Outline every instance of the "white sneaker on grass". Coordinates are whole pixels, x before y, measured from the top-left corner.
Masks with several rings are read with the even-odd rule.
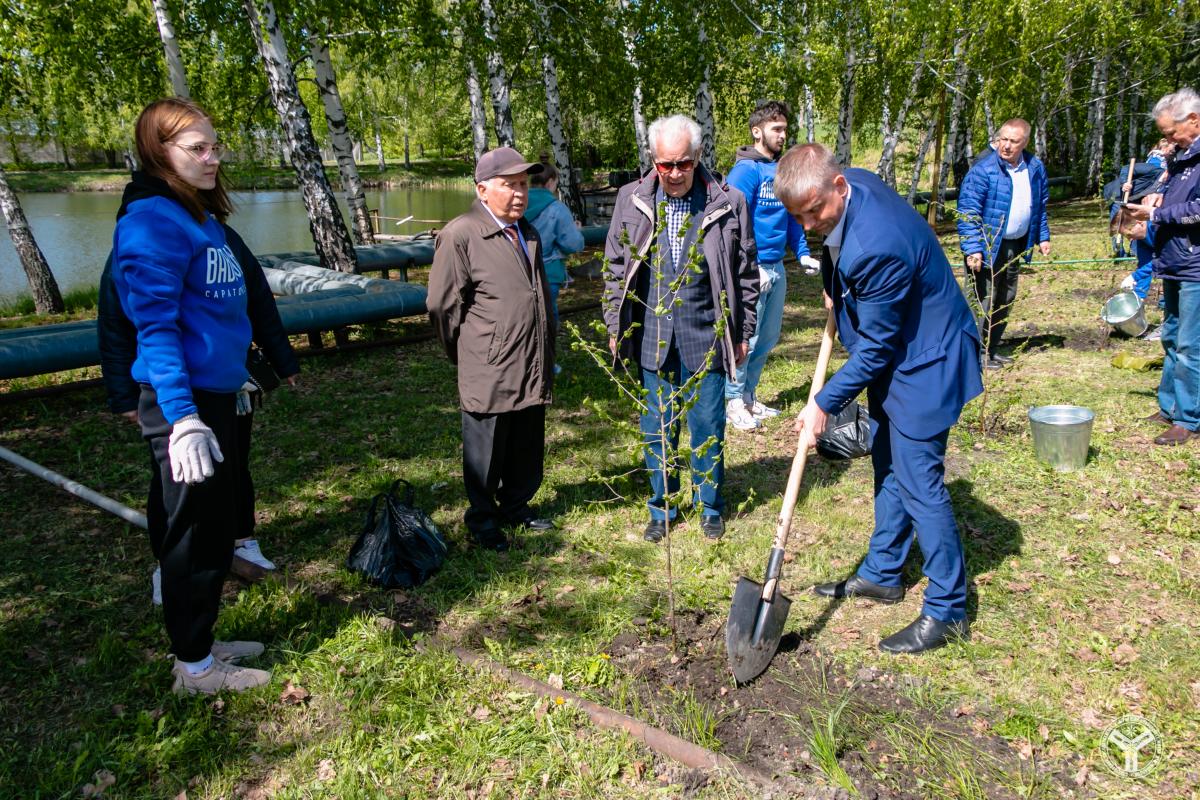
[[[726,409],[727,422],[735,428],[739,430],[752,430],[758,428],[759,424],[741,398],[735,398],[728,401]]]
[[[161,566],[157,566],[152,576],[152,603],[158,606],[162,606],[161,575]]]
[[[777,409],[769,407],[755,400],[749,408],[752,415],[756,420],[760,420],[771,418],[778,416],[781,412]]]
[[[192,675],[182,663],[177,660],[172,670],[175,679],[172,691],[178,694],[203,694],[212,695],[224,689],[237,692],[264,685],[270,681],[271,673],[267,671],[231,665],[214,657],[209,667],[202,672]]]
[[[239,545],[235,548],[234,555],[260,567],[265,570],[274,570],[277,566],[263,555],[256,539],[248,539],[243,544]]]

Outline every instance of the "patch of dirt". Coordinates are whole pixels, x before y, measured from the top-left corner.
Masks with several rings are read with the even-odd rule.
[[[1034,769],[1048,794],[1070,794],[1079,764],[1043,751],[1043,741],[1011,740],[990,733],[993,723],[971,702],[941,711],[915,703],[905,695],[922,691],[923,679],[864,667],[851,674],[837,666],[794,633],[785,636],[768,672],[747,686],[735,687],[726,661],[724,616],[690,611],[678,616],[678,651],[673,658],[669,634],[660,639],[648,625],[616,637],[609,648],[614,664],[635,678],[636,706],[623,709],[692,741],[696,719],[706,720],[723,753],[772,775],[789,776],[804,785],[821,784],[799,797],[831,799],[850,796],[846,789],[832,786],[815,753],[814,736],[832,720],[838,763],[860,796],[872,800],[917,800],[929,796],[929,788],[967,773],[978,783],[979,795],[995,800],[1020,796],[1010,787],[1028,779]]]

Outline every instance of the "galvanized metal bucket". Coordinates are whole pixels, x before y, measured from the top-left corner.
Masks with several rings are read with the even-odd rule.
[[[1125,291],[1117,294],[1107,300],[1102,309],[1101,319],[1115,329],[1132,337],[1140,336],[1147,330],[1148,326],[1145,317],[1144,303],[1133,291]]]
[[[1028,414],[1036,453],[1039,460],[1051,465],[1057,472],[1068,472],[1085,467],[1087,460],[1091,434],[1095,415],[1090,409],[1071,405],[1051,405],[1031,408]]]

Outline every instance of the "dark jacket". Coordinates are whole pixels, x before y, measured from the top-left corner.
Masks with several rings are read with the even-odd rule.
[[[105,263],[100,281],[97,325],[102,374],[110,410],[117,414],[137,410],[140,387],[131,375],[131,367],[137,355],[137,330],[122,309],[111,272],[112,258],[111,252]],[[276,372],[283,377],[299,374],[299,364],[280,320],[277,308],[260,263],[237,233],[225,224],[226,242],[242,268],[247,289],[247,311],[251,324],[254,342],[259,345]],[[137,171],[126,188],[117,218],[124,216],[128,205],[138,200],[159,196],[175,200],[175,195],[164,181]]]
[[[517,222],[527,245],[533,275],[521,254],[478,199],[467,212],[449,222],[437,236],[428,285],[427,306],[431,320],[451,362],[457,365],[460,402],[463,411],[482,414],[510,412],[552,402],[555,330],[537,230],[524,218]]]
[[[702,248],[715,308],[721,309],[721,295],[725,294],[729,315],[724,337],[722,363],[727,371],[732,370],[737,358],[737,345],[750,340],[755,330],[759,285],[755,242],[744,196],[736,189],[720,183],[719,178],[697,163],[695,179],[705,189],[706,199],[699,225],[704,236]],[[639,180],[629,183],[619,190],[606,240],[605,257],[607,265],[603,316],[610,335],[619,337],[619,358],[637,359],[641,349],[641,336],[636,334],[626,339],[623,333],[635,323],[642,324],[647,309],[628,296],[636,291],[640,269],[644,266],[655,238],[657,210],[655,199],[659,182],[656,173],[652,171]]]
[[[994,147],[973,165],[961,185],[957,207],[959,213],[958,228],[961,249],[965,256],[984,252],[986,243],[991,245],[990,252],[985,253],[984,264],[990,267],[997,258],[1005,232],[1012,196],[1012,180]],[[1032,255],[1032,248],[1041,242],[1050,240],[1047,211],[1048,195],[1048,181],[1044,165],[1038,157],[1023,151],[1022,156],[1029,172],[1031,200],[1030,221],[1025,247],[1025,261],[1030,262]]]
[[[826,413],[837,414],[865,388],[872,417],[885,418],[910,439],[929,439],[952,427],[965,404],[982,391],[978,329],[935,233],[911,206],[872,172],[849,168],[844,174],[851,187],[838,263],[834,268],[827,255],[821,260],[825,292],[833,299],[839,335],[850,357],[817,395],[815,401]]]
[[[1154,239],[1155,252],[1154,273],[1161,278],[1195,282],[1200,280],[1200,137],[1183,152],[1177,155],[1168,165],[1169,178],[1164,192],[1162,204],[1154,212],[1152,220],[1155,226]]]

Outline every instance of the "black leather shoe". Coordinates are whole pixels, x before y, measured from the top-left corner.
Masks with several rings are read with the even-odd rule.
[[[1000,370],[1004,365],[999,359],[993,356],[988,356],[984,362],[984,368],[988,370]]]
[[[703,515],[701,519],[700,527],[702,532],[705,537],[711,540],[718,540],[723,536],[725,529],[723,518],[719,515]]]
[[[644,531],[643,538],[647,541],[653,543],[657,543],[661,541],[666,534],[666,525],[665,521],[659,520],[651,520],[647,525]]]
[[[892,587],[885,587],[866,580],[856,574],[845,580],[840,582],[816,585],[813,590],[816,594],[827,597],[839,598],[852,597],[861,597],[873,600],[885,604],[895,604],[901,602],[906,594],[904,586]]]
[[[997,353],[995,353],[990,358],[995,361],[1000,363],[1002,365],[1008,365],[1014,363],[1015,359],[1009,356]]]
[[[541,518],[530,516],[514,520],[509,524],[514,527],[524,527],[531,530],[552,530],[556,528],[555,524],[551,519],[545,518]]]
[[[902,630],[882,640],[879,644],[879,649],[885,652],[900,654],[905,653],[914,654],[937,648],[957,639],[969,639],[969,622],[965,619],[947,623],[926,615],[920,615],[915,621]]]
[[[474,535],[477,545],[481,548],[498,552],[505,552],[509,550],[510,544],[507,538],[502,532],[497,530]]]

